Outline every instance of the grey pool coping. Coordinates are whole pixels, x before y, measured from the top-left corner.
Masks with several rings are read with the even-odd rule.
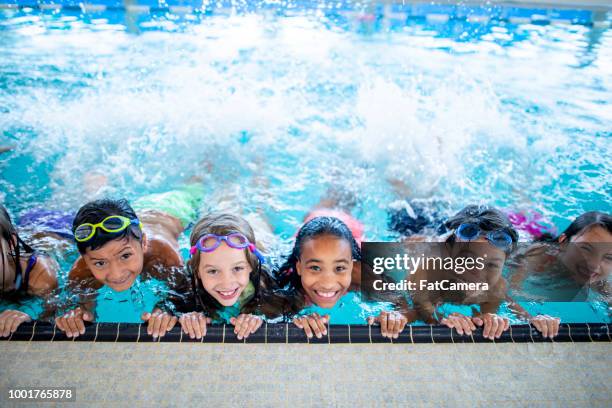
[[[201,339],[190,339],[177,325],[165,335],[156,339],[147,334],[146,324],[128,323],[94,323],[87,326],[85,334],[75,338],[69,338],[53,324],[36,321],[22,324],[10,337],[0,339],[6,341],[35,341],[116,342],[150,343],[154,342],[193,343],[244,343],[275,344],[284,343],[288,344],[303,343],[322,344],[355,343],[391,343],[395,344],[442,343],[527,343],[554,342],[612,342],[610,323],[565,323],[560,325],[559,334],[553,339],[545,338],[531,325],[511,325],[508,331],[504,332],[500,338],[493,341],[483,337],[481,327],[471,335],[460,335],[454,330],[442,325],[408,325],[396,340],[383,337],[378,326],[360,325],[328,325],[328,334],[322,338],[307,338],[303,331],[291,323],[273,324],[265,324],[256,332],[246,339],[238,340],[231,325],[212,325],[208,327],[206,336]]]

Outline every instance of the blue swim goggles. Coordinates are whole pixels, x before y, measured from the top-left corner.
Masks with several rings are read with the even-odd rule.
[[[485,232],[481,228],[478,224],[472,223],[465,223],[460,225],[455,232],[456,236],[462,240],[467,241],[472,241],[477,239],[481,236],[483,236],[493,245],[507,252],[511,248],[513,241],[511,235],[503,229]]]

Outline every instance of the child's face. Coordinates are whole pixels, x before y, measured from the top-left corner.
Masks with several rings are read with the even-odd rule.
[[[139,274],[142,272],[144,263],[144,248],[146,248],[146,237],[143,233],[142,243],[131,237],[129,237],[110,241],[101,247],[95,250],[87,249],[85,254],[82,257],[96,279],[100,282],[116,291],[124,291],[129,289]]]
[[[566,250],[562,256],[562,261],[573,274],[576,281],[582,284],[589,282],[606,281],[612,272],[612,235],[607,230],[600,226],[596,225],[571,238],[571,245],[568,245]]]
[[[231,306],[235,304],[242,293],[249,283],[249,276],[253,269],[249,264],[244,250],[229,247],[225,242],[222,242],[219,247],[210,253],[201,252],[198,267],[198,275],[205,290],[223,306]]]
[[[321,236],[305,241],[302,245],[300,258],[296,265],[297,272],[301,278],[302,285],[309,298],[317,305],[324,308],[332,308],[340,297],[344,295],[350,287],[353,264],[351,245],[347,240],[331,236]]]
[[[456,258],[459,257],[476,259],[483,258],[484,268],[480,269],[475,267],[466,270],[458,276],[460,280],[470,283],[487,283],[492,286],[498,281],[502,274],[504,265],[506,258],[506,253],[501,249],[492,244],[484,237],[480,237],[476,239],[468,242],[457,238],[456,242],[460,245],[453,245],[452,256]]]

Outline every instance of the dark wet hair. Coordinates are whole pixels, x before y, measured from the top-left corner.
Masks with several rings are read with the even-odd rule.
[[[302,226],[297,234],[293,250],[283,265],[279,268],[278,285],[287,293],[290,298],[296,298],[296,295],[302,298],[299,294],[303,292],[300,276],[296,273],[296,265],[301,256],[303,245],[309,240],[324,236],[332,236],[346,241],[350,244],[352,257],[354,260],[361,261],[361,250],[350,230],[346,224],[336,217],[323,216],[311,219]],[[293,311],[299,311],[303,306],[303,300],[297,299],[297,303],[292,306]]]
[[[514,249],[518,240],[518,233],[506,215],[501,211],[493,207],[484,205],[469,205],[450,218],[444,223],[444,227],[448,230],[456,230],[461,224],[468,223],[473,223],[478,225],[482,230],[486,232],[498,230],[503,230],[509,234],[512,240],[512,249]],[[452,234],[446,241],[453,244],[456,235]]]
[[[21,259],[22,253],[30,254],[34,252],[32,248],[20,238],[7,210],[1,203],[0,205],[0,237],[7,242],[10,251],[9,255],[15,265],[16,271],[15,269],[16,277],[21,276],[23,272],[21,266]],[[1,254],[2,270],[2,293],[5,293],[4,281],[5,283],[4,274],[6,269],[5,260],[5,254]],[[27,291],[27,288],[22,286],[19,290],[22,291]]]
[[[73,221],[72,232],[74,232],[79,225],[86,223],[97,224],[107,217],[113,215],[123,216],[132,219],[137,219],[137,215],[126,199],[100,199],[88,203],[81,207],[77,213]],[[116,233],[108,233],[101,229],[97,229],[95,234],[89,241],[83,242],[76,242],[79,253],[84,254],[87,249],[95,250],[103,246],[110,241],[127,238],[131,238],[142,241],[142,232],[137,225],[132,225],[124,230]]]
[[[600,226],[605,229],[608,233],[612,234],[612,215],[597,211],[591,211],[584,213],[575,219],[559,237],[554,241],[558,242],[561,236],[564,235],[568,241],[574,236],[593,226]]]

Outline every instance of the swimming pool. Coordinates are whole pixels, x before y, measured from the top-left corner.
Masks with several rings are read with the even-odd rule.
[[[607,9],[577,10],[491,6],[333,2],[244,3],[206,2],[202,9],[171,2],[161,4],[104,2],[83,6],[69,2],[61,9],[42,3],[19,2],[19,7],[2,6],[0,55],[0,145],[14,148],[0,156],[0,193],[13,214],[20,215],[34,205],[72,211],[94,196],[119,195],[132,199],[171,188],[195,176],[203,178],[209,201],[234,185],[239,206],[248,211],[264,209],[280,241],[274,254],[288,253],[294,232],[307,212],[330,187],[341,187],[354,201],[354,215],[365,222],[367,240],[394,240],[399,237],[387,227],[387,209],[400,198],[386,180],[397,177],[410,186],[410,198],[436,204],[446,216],[469,203],[490,203],[504,208],[536,210],[562,230],[579,213],[594,209],[611,213],[612,183],[609,98],[612,86],[612,37]],[[609,322],[609,308],[587,304],[545,305],[569,322]],[[106,175],[106,184],[92,189],[89,175]],[[70,251],[62,260],[65,272],[77,255]],[[181,242],[186,257],[186,234]]]

